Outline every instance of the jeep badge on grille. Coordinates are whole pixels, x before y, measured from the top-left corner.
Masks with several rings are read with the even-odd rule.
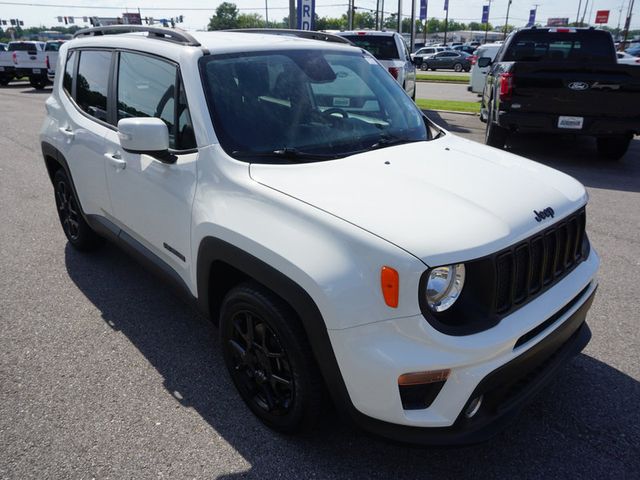
[[[549,217],[553,218],[555,213],[553,209],[550,207],[548,207],[541,211],[538,211],[534,210],[535,217],[534,217],[537,222],[540,222],[545,219]]]

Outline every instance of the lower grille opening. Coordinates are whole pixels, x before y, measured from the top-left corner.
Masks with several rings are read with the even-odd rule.
[[[399,385],[399,390],[403,407],[406,410],[415,410],[429,408],[445,384],[445,381],[440,381],[426,384],[408,385]]]

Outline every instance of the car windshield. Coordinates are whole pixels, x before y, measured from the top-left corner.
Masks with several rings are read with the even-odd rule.
[[[57,52],[61,46],[62,44],[62,42],[48,42],[45,46],[45,51],[52,51]]]
[[[399,53],[393,36],[389,35],[342,35],[355,45],[366,50],[380,60],[395,60],[399,59]]]
[[[397,82],[367,53],[360,50],[336,51],[312,49],[228,54],[202,57],[200,67],[214,128],[222,146],[229,155],[246,161],[277,162],[314,161],[343,157],[356,153],[397,144],[429,140],[430,132],[421,112],[404,92]]]

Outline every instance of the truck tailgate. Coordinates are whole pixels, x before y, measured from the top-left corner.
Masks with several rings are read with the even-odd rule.
[[[510,71],[513,75],[513,91],[511,105],[519,104],[518,111],[534,113],[546,113],[576,116],[591,116],[625,118],[638,118],[640,114],[640,67],[614,64],[592,64],[564,62],[560,64],[554,64],[535,62],[516,62]]]

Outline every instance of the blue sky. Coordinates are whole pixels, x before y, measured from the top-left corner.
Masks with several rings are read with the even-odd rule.
[[[26,26],[48,26],[59,25],[56,16],[118,16],[125,11],[137,11],[138,6],[143,16],[151,16],[158,18],[184,15],[185,19],[184,28],[200,29],[205,27],[219,2],[202,0],[140,0],[130,1],[108,0],[103,1],[91,0],[16,0],[12,2],[0,0],[0,19],[18,18],[24,21]],[[571,21],[575,20],[578,9],[579,0],[512,0],[509,23],[519,26],[526,24],[530,9],[534,8],[534,4],[538,3],[537,18],[543,25],[548,17],[569,17]],[[489,1],[477,0],[449,0],[449,18],[466,22],[480,20],[482,8]],[[619,11],[622,6],[621,25],[622,27],[630,0],[589,0],[585,21],[594,19],[596,10],[611,10],[608,26],[616,27],[618,23]],[[339,16],[347,10],[347,0],[316,0],[316,12],[321,16]],[[508,0],[493,0],[491,6],[490,22],[494,24],[504,23]],[[288,14],[288,0],[267,0],[269,7],[269,19],[279,19]],[[265,0],[238,0],[234,2],[243,11],[249,13],[258,12],[264,17]],[[428,17],[444,18],[444,0],[429,0]],[[632,28],[640,28],[640,0],[635,4]],[[355,0],[355,6],[375,9],[376,0]],[[397,0],[385,0],[385,12],[397,11]],[[411,1],[403,0],[403,15],[410,15]],[[582,9],[587,0],[582,0]],[[104,7],[116,7],[112,9]]]

